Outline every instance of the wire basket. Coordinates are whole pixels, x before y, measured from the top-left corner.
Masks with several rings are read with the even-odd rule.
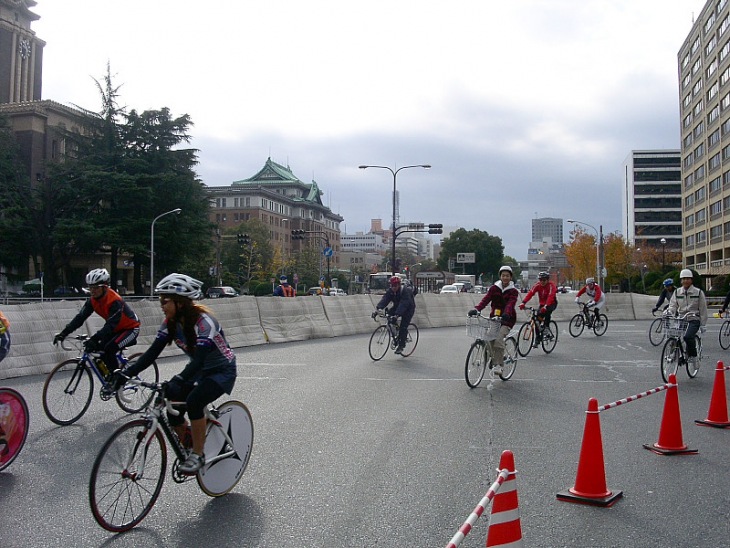
[[[679,338],[683,337],[687,330],[689,323],[686,319],[673,318],[664,318],[664,325],[663,325],[666,337],[675,337]]]
[[[467,335],[472,338],[481,340],[490,341],[495,340],[498,336],[499,331],[501,326],[501,322],[499,318],[489,318],[477,316],[467,317],[466,328]]]

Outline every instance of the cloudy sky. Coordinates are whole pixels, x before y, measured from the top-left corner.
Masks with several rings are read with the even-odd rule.
[[[33,10],[42,18],[31,27],[45,41],[43,98],[99,111],[100,101],[93,79],[103,79],[108,61],[116,84],[121,85],[121,105],[139,110],[169,107],[174,115],[190,114],[194,123],[192,145],[199,150],[198,176],[209,186],[222,186],[257,173],[268,157],[290,168],[305,183],[315,179],[324,192],[323,202],[345,218],[347,232],[368,231],[372,217],[391,222],[393,177],[385,170],[358,170],[360,163],[394,167],[431,163],[432,170],[408,169],[399,173],[400,220],[477,228],[502,237],[507,255],[525,259],[533,217],[576,218],[609,232],[620,229],[622,164],[631,150],[679,148],[677,53],[705,2],[700,0],[451,0],[335,0],[197,1],[187,0],[40,0]]]

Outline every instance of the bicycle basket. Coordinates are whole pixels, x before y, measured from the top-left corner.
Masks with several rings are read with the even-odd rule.
[[[689,322],[685,319],[673,318],[664,318],[664,330],[667,337],[676,337],[680,338],[683,337],[688,327]]]
[[[496,339],[498,335],[501,326],[501,322],[499,318],[494,318],[476,317],[467,317],[467,321],[466,325],[467,329],[467,335],[475,339],[490,341]]]

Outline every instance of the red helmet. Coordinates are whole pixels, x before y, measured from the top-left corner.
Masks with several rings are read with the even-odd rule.
[[[389,281],[390,281],[390,285],[394,286],[395,285],[399,285],[401,284],[401,280],[400,277],[396,276],[392,276]]]

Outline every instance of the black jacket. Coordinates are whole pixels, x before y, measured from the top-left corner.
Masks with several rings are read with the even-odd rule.
[[[391,287],[388,289],[376,307],[378,309],[382,309],[389,305],[387,304],[394,303],[390,313],[391,315],[400,316],[415,312],[415,302],[412,290],[408,287],[402,285],[400,289],[396,294]]]

